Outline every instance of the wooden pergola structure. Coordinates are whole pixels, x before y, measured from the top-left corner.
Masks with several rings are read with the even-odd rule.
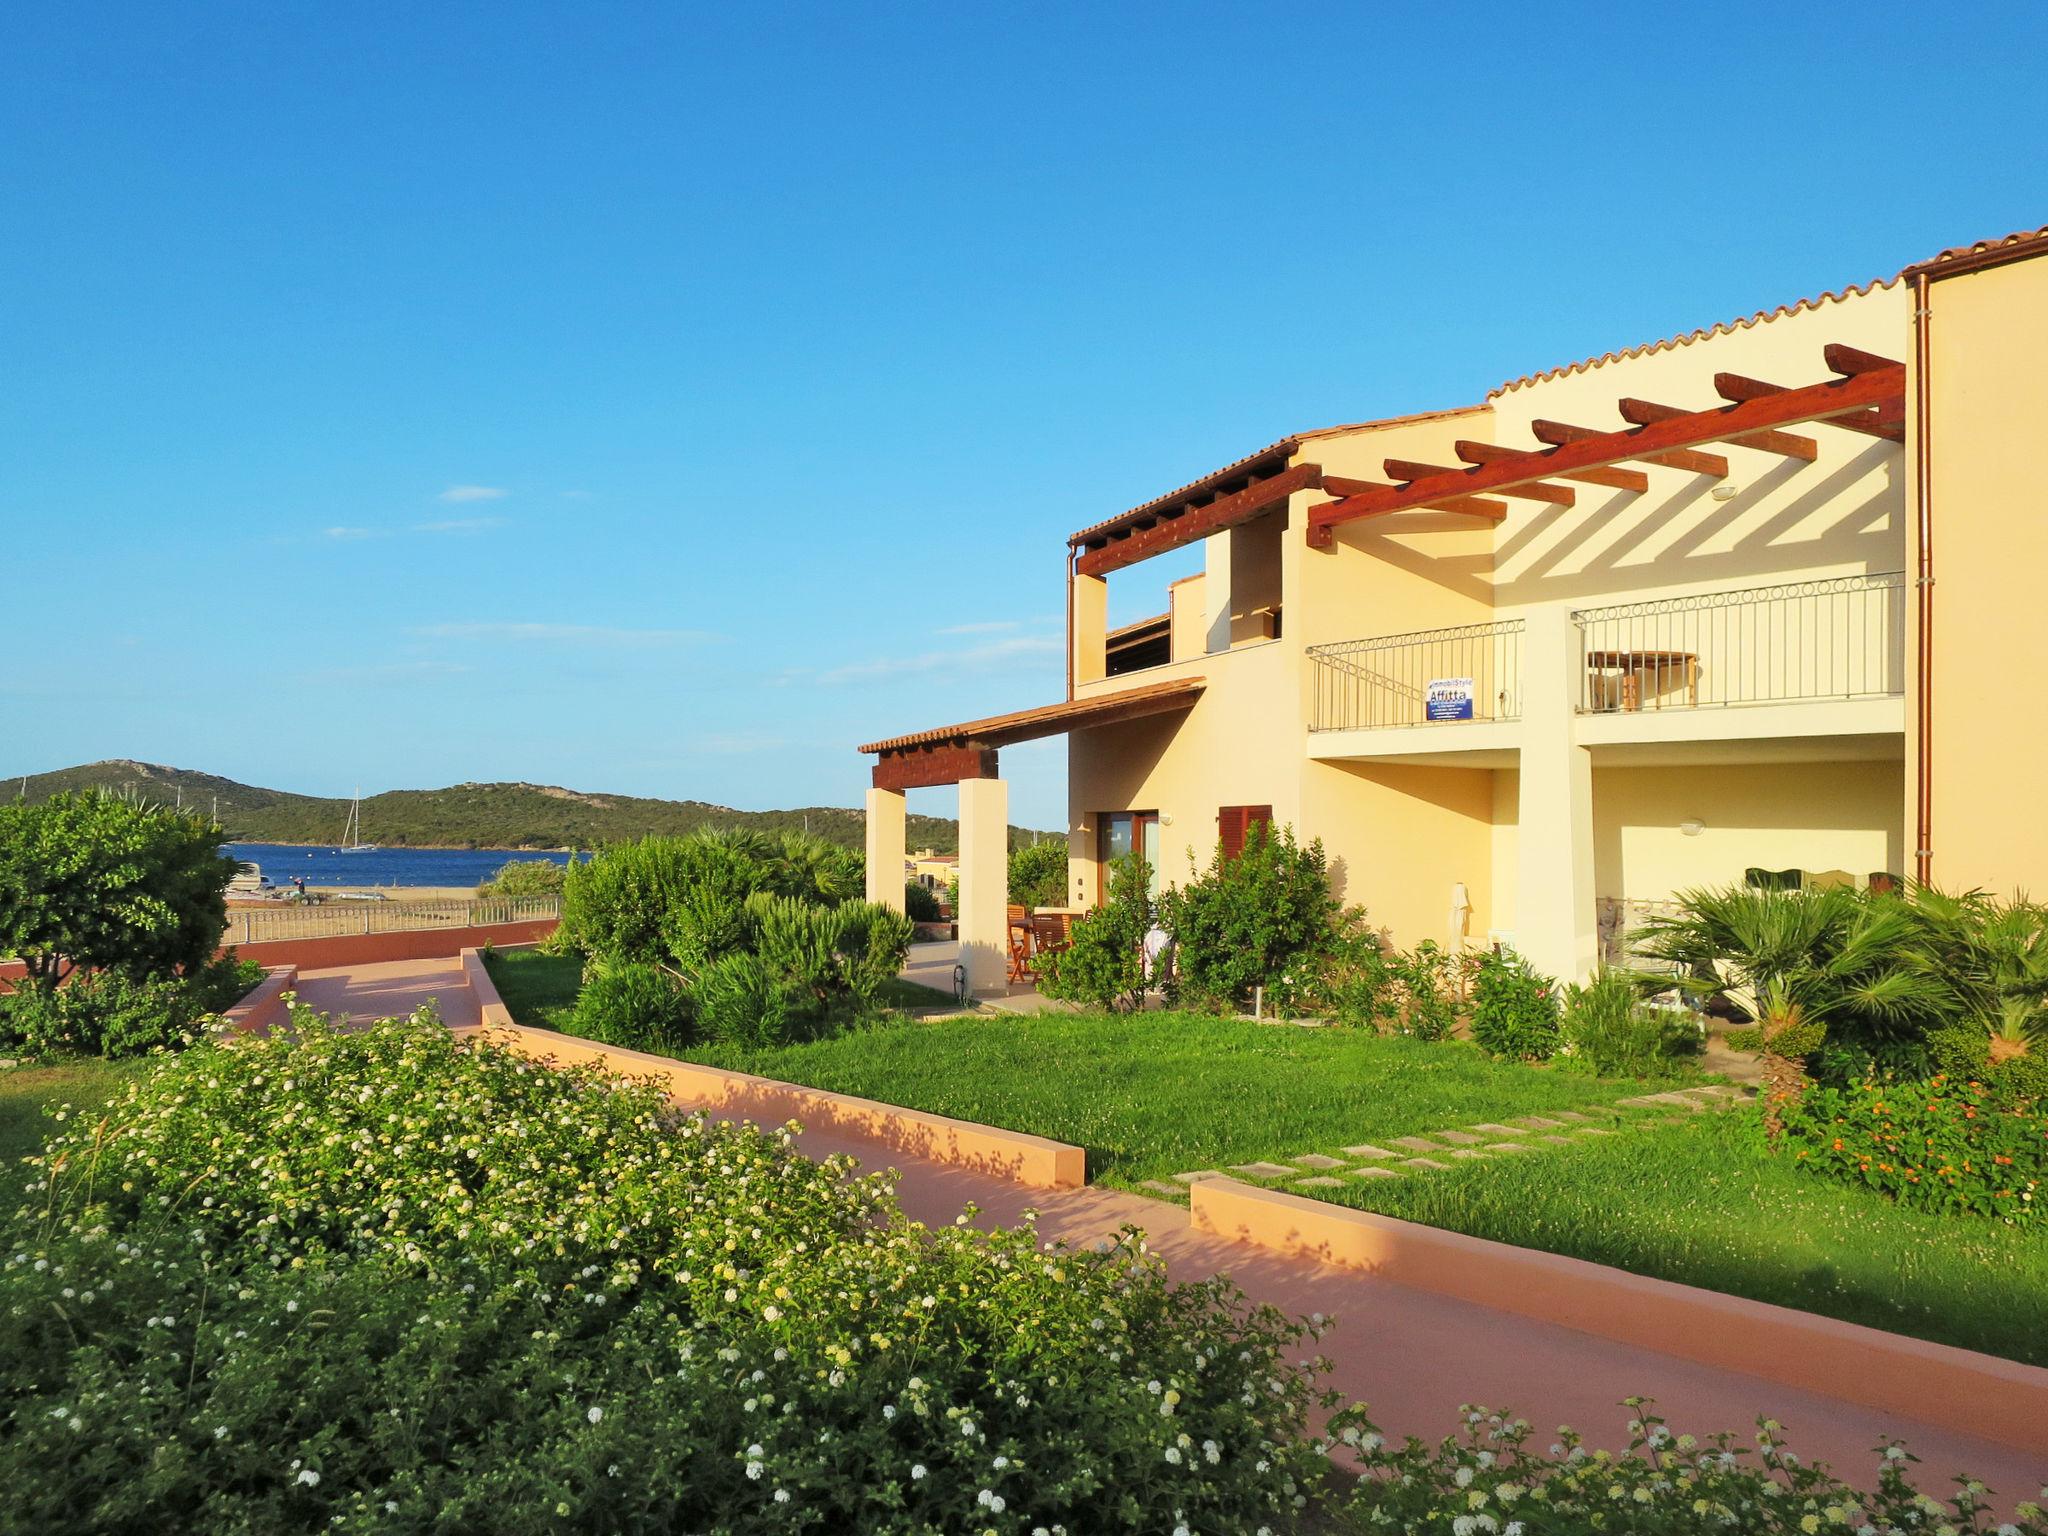
[[[1603,430],[1538,419],[1530,431],[1545,447],[1526,449],[1460,440],[1454,450],[1467,464],[1453,467],[1391,458],[1383,461],[1391,484],[1319,475],[1319,485],[1339,498],[1310,508],[1306,541],[1313,548],[1330,549],[1342,524],[1408,510],[1434,510],[1500,522],[1507,514],[1506,496],[1570,509],[1577,500],[1573,482],[1640,493],[1648,490],[1648,475],[1627,465],[1646,463],[1718,479],[1730,473],[1726,456],[1702,450],[1713,444],[1732,444],[1811,463],[1819,454],[1815,439],[1782,430],[1795,424],[1821,424],[1893,441],[1904,440],[1905,364],[1837,343],[1823,349],[1825,364],[1835,377],[1802,386],[1785,386],[1726,372],[1715,375],[1715,389],[1728,404],[1699,411],[1623,397],[1616,408],[1629,427]]]

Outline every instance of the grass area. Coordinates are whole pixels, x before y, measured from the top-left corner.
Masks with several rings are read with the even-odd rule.
[[[1344,1030],[1305,1030],[1192,1014],[1150,1013],[1130,1017],[1054,1014],[908,1023],[770,1051],[704,1046],[687,1053],[694,1060],[1045,1136],[1085,1146],[1092,1181],[1128,1184],[1179,1172],[1335,1149],[1359,1142],[1551,1109],[1595,1107],[1644,1088],[1491,1061],[1470,1045],[1385,1038]]]
[[[562,1030],[581,989],[582,958],[578,955],[557,956],[533,948],[492,952],[484,957],[484,966],[516,1023],[534,1027]]]
[[[83,1109],[100,1107],[129,1081],[147,1071],[151,1063],[146,1059],[112,1062],[91,1057],[70,1061],[0,1070],[0,1170],[12,1170],[20,1158],[40,1152],[55,1124],[45,1114],[46,1109],[67,1101]]]
[[[1755,1114],[1737,1111],[1693,1116],[1681,1124],[1645,1126],[1616,1137],[1399,1180],[1373,1180],[1317,1194],[1345,1204],[1527,1248],[1539,1249],[2036,1364],[2048,1365],[2048,1236],[1984,1220],[1908,1211],[1873,1193],[1825,1182],[1766,1152]]]

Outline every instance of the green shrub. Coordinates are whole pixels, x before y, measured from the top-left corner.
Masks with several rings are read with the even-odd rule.
[[[942,908],[937,894],[921,882],[909,879],[905,885],[905,913],[915,923],[936,923],[942,920]]]
[[[488,899],[529,899],[559,896],[563,891],[567,876],[566,866],[547,859],[514,859],[502,865],[493,877],[476,888],[478,897]]]
[[[675,977],[657,966],[633,962],[592,965],[569,1019],[569,1030],[580,1037],[629,1049],[662,1053],[687,1048],[695,1039],[693,999]]]
[[[1398,1446],[1388,1443],[1362,1411],[1348,1411],[1331,1420],[1330,1432],[1357,1460],[1359,1471],[1343,1501],[1358,1529],[1519,1536],[1572,1536],[1601,1531],[1679,1536],[1740,1532],[1742,1536],[1809,1536],[1815,1532],[1945,1532],[1954,1536],[2044,1536],[2041,1512],[2033,1503],[2019,1502],[2013,1524],[2003,1524],[1983,1485],[1964,1477],[1946,1503],[1918,1491],[1907,1473],[1912,1459],[1896,1441],[1881,1447],[1874,1487],[1844,1483],[1822,1464],[1808,1462],[1787,1448],[1780,1423],[1760,1417],[1753,1448],[1724,1433],[1702,1438],[1674,1431],[1640,1398],[1629,1398],[1628,1446],[1620,1454],[1588,1449],[1579,1433],[1561,1425],[1547,1448],[1533,1443],[1528,1421],[1467,1404],[1463,1432],[1433,1445],[1411,1437]]]
[[[1700,1027],[1691,1013],[1647,1003],[1638,982],[1623,972],[1603,970],[1585,985],[1569,984],[1564,988],[1559,1056],[1570,1063],[1602,1077],[1650,1077],[1668,1072],[1673,1063],[1698,1053],[1704,1044]]]
[[[1442,1040],[1452,1037],[1459,1021],[1457,990],[1460,968],[1459,959],[1432,941],[1424,940],[1411,950],[1391,957],[1388,965],[1397,996],[1392,1006],[1392,1032],[1425,1040]]]
[[[1544,1061],[1554,1055],[1560,1042],[1560,1006],[1555,983],[1534,970],[1523,957],[1510,951],[1488,951],[1479,956],[1475,966],[1470,1028],[1471,1038],[1492,1056],[1507,1060]]]
[[[1010,854],[1008,864],[1008,902],[1030,908],[1067,905],[1068,900],[1068,850],[1063,840],[1049,840],[1017,848]]]
[[[1996,1102],[2009,1103],[2031,1100],[2048,1101],[2048,1054],[2030,1053],[1992,1061],[1990,1035],[1977,1023],[1965,1023],[1934,1032],[1927,1041],[1926,1058],[1931,1068],[1917,1076],[1946,1075],[1957,1080],[1981,1082]]]
[[[724,956],[700,975],[694,992],[705,1039],[724,1044],[770,1047],[791,1041],[792,997],[767,961],[757,954],[743,952]]]
[[[1135,853],[1112,864],[1107,872],[1108,898],[1101,906],[1074,922],[1068,947],[1040,956],[1038,989],[1047,996],[1120,1012],[1134,1011],[1142,1006],[1146,989],[1143,943],[1153,924],[1148,865]]]
[[[1905,1205],[1932,1211],[1996,1216],[2007,1221],[2037,1221],[2048,1189],[2048,1103],[2005,1100],[1981,1083],[1942,1076],[1919,1082],[1867,1082],[1848,1089],[1821,1087],[1809,1091],[1785,1116],[1785,1144],[1793,1149],[1801,1167],[1832,1179],[1877,1190]]]
[[[1363,907],[1345,911],[1319,949],[1301,956],[1283,974],[1269,995],[1280,1016],[1330,1019],[1341,1024],[1379,1031],[1399,1015],[1398,989],[1393,964],[1378,934],[1368,925]]]
[[[209,962],[225,928],[225,890],[238,864],[220,851],[221,828],[206,817],[89,790],[59,793],[40,803],[0,802],[0,953],[23,960],[30,980],[55,984],[73,971],[118,970],[136,976],[161,977],[198,970]]]
[[[205,1019],[234,1005],[264,974],[261,966],[226,958],[203,965],[191,978],[133,976],[118,970],[76,972],[65,985],[31,984],[0,1000],[0,1044],[34,1055],[75,1052],[115,1059],[183,1045],[203,1029]]]
[[[1329,885],[1326,856],[1319,840],[1298,846],[1290,826],[1275,833],[1269,824],[1252,828],[1239,855],[1227,858],[1219,843],[1206,870],[1162,898],[1160,921],[1174,938],[1176,994],[1198,1004],[1241,1008],[1249,1005],[1256,987],[1275,988],[1291,967],[1326,950],[1342,910]]]
[[[1041,1243],[1034,1229],[927,1228],[902,1216],[885,1180],[797,1154],[792,1136],[676,1115],[658,1091],[592,1069],[545,1071],[482,1040],[455,1041],[429,1015],[340,1034],[303,1015],[269,1042],[187,1051],[60,1140],[19,1211],[0,1220],[0,1477],[8,1524],[21,1530],[532,1533],[860,1531],[884,1536],[1060,1527],[1073,1533],[1292,1530],[1325,1465],[1306,1429],[1316,1378],[1296,1365],[1306,1333],[1215,1280],[1176,1287],[1133,1232],[1095,1252]]]

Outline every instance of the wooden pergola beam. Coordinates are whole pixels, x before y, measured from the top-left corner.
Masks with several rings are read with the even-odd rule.
[[[1851,353],[1845,360],[1857,363],[1856,378],[1883,376],[1886,370],[1895,370],[1901,380],[1899,409],[1889,415],[1876,409],[1842,415],[1829,420],[1827,424],[1893,441],[1903,441],[1903,366],[1852,349],[1831,347],[1826,351]],[[1725,399],[1739,403],[1763,401],[1795,392],[1784,386],[1729,372],[1716,373],[1714,380],[1716,391]],[[1876,364],[1873,368],[1861,366],[1865,362]]]
[[[1503,521],[1509,510],[1504,502],[1470,495],[1454,495],[1416,505],[1415,509],[1450,512],[1478,517],[1495,522]],[[1350,497],[1406,489],[1402,486],[1336,476],[1325,476],[1324,488],[1341,497]]]
[[[1850,376],[1889,369],[1903,369],[1902,362],[1842,344],[1836,343],[1824,346],[1825,365],[1833,372],[1845,376]]]
[[[1469,464],[1491,464],[1521,462],[1530,465],[1533,474],[1546,472],[1541,453],[1466,440],[1459,440],[1453,444],[1455,453]],[[1648,492],[1650,478],[1642,471],[1609,467],[1587,469],[1559,474],[1559,478],[1640,494]]]
[[[1568,508],[1575,505],[1576,495],[1570,487],[1550,482],[1532,480],[1504,489],[1501,494]],[[1395,480],[1411,482],[1433,476],[1463,473],[1461,468],[1390,458],[1383,461],[1386,473]]]
[[[1502,492],[1534,479],[1556,479],[1575,471],[1631,461],[1678,464],[1700,473],[1727,475],[1725,458],[1696,451],[1699,444],[1731,440],[1799,423],[1861,418],[1882,426],[1890,416],[1873,417],[1874,411],[1896,412],[1905,387],[1904,367],[1871,370],[1799,388],[1777,389],[1713,410],[1686,413],[1632,429],[1602,432],[1551,422],[1532,423],[1533,434],[1556,445],[1526,458],[1492,463],[1417,480],[1406,485],[1364,490],[1311,509],[1307,539],[1312,547],[1329,548],[1337,525],[1352,519],[1419,507],[1444,505],[1449,499]]]
[[[1772,430],[1767,430],[1728,439],[1733,444],[1809,462],[1818,458],[1818,444],[1813,438]],[[1648,425],[1690,414],[1686,409],[1625,397],[1618,404],[1618,410],[1624,419],[1635,425]]]
[[[1628,455],[1630,459],[1712,478],[1726,478],[1730,471],[1725,456],[1700,452],[1685,447],[1657,452],[1642,451]],[[1531,431],[1539,440],[1561,448],[1630,435],[1609,430],[1582,427],[1541,419],[1531,422]]]
[[[1170,515],[1163,509],[1159,520],[1151,526],[1077,553],[1074,569],[1078,575],[1099,576],[1246,521],[1299,490],[1323,487],[1321,466],[1307,463],[1296,465],[1229,495],[1189,505],[1177,515]]]

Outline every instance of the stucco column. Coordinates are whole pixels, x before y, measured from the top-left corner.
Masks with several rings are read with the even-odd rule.
[[[1523,709],[1520,767],[1515,946],[1538,970],[1564,981],[1585,979],[1597,965],[1591,758],[1589,750],[1577,744],[1575,705],[1580,667],[1579,636],[1565,607],[1529,611],[1522,643]]]
[[[967,968],[970,989],[977,994],[1002,991],[1007,982],[1007,832],[1007,784],[999,778],[979,778],[959,782],[959,898],[958,917],[961,961]]]
[[[1233,582],[1231,553],[1232,543],[1230,530],[1225,531],[1204,539],[1204,595],[1206,626],[1206,650],[1210,653],[1227,652],[1231,647]]]
[[[866,797],[865,847],[866,857],[865,892],[867,900],[903,911],[906,904],[904,866],[906,835],[906,801],[903,792],[870,788]]]
[[[1078,574],[1071,577],[1072,634],[1071,679],[1077,685],[1100,680],[1106,676],[1106,582],[1105,578]]]

